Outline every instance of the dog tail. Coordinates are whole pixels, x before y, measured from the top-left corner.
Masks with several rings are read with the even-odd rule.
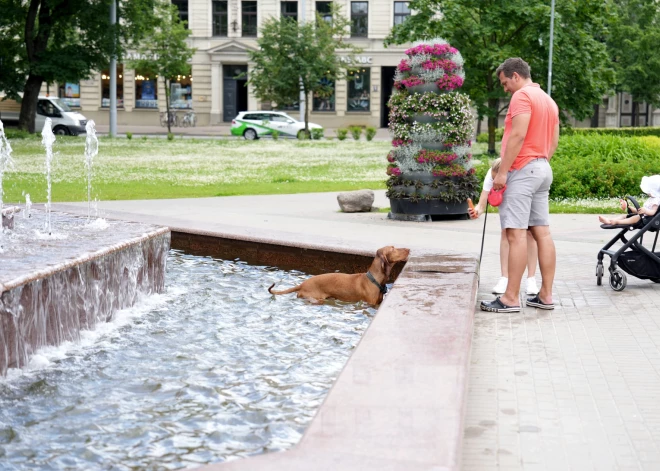
[[[271,289],[275,286],[274,282],[268,289],[269,293],[276,295],[288,294],[290,293],[299,291],[301,287],[301,285],[299,285],[289,289],[281,291],[274,291]]]

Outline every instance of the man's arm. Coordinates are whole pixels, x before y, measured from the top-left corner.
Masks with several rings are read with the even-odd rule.
[[[558,146],[559,138],[559,133],[560,127],[558,122],[555,127],[552,141],[551,146],[547,160],[550,161],[550,160],[554,154]]]
[[[506,177],[509,170],[519,153],[525,140],[531,117],[531,113],[521,113],[512,118],[512,129],[507,141],[505,150],[498,173],[494,181],[494,188],[497,190],[501,189],[506,183]]]

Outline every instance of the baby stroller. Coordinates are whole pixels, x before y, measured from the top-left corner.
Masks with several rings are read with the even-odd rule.
[[[609,283],[611,288],[616,291],[622,291],[627,285],[626,273],[640,279],[648,279],[656,283],[660,283],[660,252],[655,252],[660,226],[660,209],[653,217],[643,216],[635,225],[600,225],[605,229],[618,229],[619,233],[599,251],[596,270],[597,286],[601,285],[604,272],[603,263],[604,254],[610,256],[611,260],[609,267]],[[652,249],[650,251],[642,245],[644,235],[648,232],[655,232],[655,236]],[[620,240],[624,245],[615,251],[609,249]],[[637,210],[640,206],[633,197],[626,196]],[[627,237],[627,232],[637,231]],[[629,215],[633,214],[629,209]]]

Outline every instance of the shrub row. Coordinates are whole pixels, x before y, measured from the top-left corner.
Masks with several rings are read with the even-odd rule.
[[[354,140],[359,140],[364,129],[360,126],[349,126],[348,129],[344,128],[340,128],[336,130],[338,140],[345,140],[349,132]],[[377,132],[377,128],[368,126],[364,130],[365,136],[367,141],[371,141],[375,136]]]
[[[571,198],[593,198],[622,197],[626,195],[639,195],[641,178],[646,175],[660,174],[660,137],[627,137],[597,134],[587,135],[563,135],[556,153],[551,162],[554,180],[550,192],[550,197],[554,199]],[[490,167],[489,163],[484,159],[476,168],[476,175],[482,181]]]
[[[625,127],[623,128],[563,128],[561,132],[564,135],[591,135],[595,134],[606,135],[613,135],[625,137],[646,136],[653,136],[660,137],[660,127]]]

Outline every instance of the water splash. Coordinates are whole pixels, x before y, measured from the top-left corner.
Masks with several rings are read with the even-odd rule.
[[[89,120],[86,125],[85,159],[85,166],[87,170],[87,184],[88,206],[88,221],[91,217],[91,191],[92,187],[91,183],[93,158],[98,154],[98,139],[96,135],[95,124],[94,120]]]
[[[23,217],[26,218],[30,218],[31,216],[31,208],[32,204],[30,196],[30,194],[28,193],[24,195],[25,197],[25,205],[23,213]]]
[[[47,215],[47,223],[46,228],[49,235],[52,234],[51,217],[51,202],[52,196],[51,189],[52,185],[51,172],[51,165],[53,154],[52,148],[56,139],[52,131],[52,123],[50,118],[46,118],[42,133],[42,144],[44,145],[46,152],[46,162],[47,188],[47,201],[46,205]]]
[[[14,165],[11,157],[12,149],[6,137],[2,121],[0,119],[0,251],[2,251],[3,227],[2,217],[3,201],[3,179],[5,171]]]

